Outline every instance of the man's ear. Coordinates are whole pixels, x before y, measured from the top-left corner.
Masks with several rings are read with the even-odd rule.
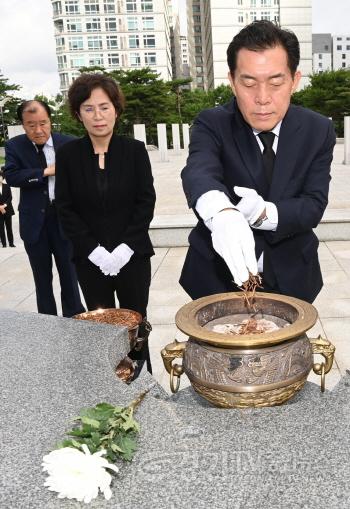
[[[233,77],[230,71],[228,73],[228,78],[230,85],[232,91],[234,95],[236,95],[235,91],[235,87]]]
[[[300,80],[302,76],[301,72],[298,69],[294,75],[293,79],[293,83],[291,93],[292,95],[295,92],[299,84]]]

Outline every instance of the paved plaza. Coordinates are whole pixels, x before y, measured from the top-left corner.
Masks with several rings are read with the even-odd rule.
[[[340,142],[335,147],[329,207],[325,216],[331,220],[331,228],[320,245],[319,252],[324,280],[324,287],[314,304],[319,314],[319,319],[314,328],[309,331],[309,336],[314,337],[319,334],[331,340],[336,346],[336,361],[331,372],[327,375],[326,382],[328,388],[333,388],[346,369],[350,369],[350,234],[347,238],[347,229],[350,223],[350,166],[342,165],[344,148]],[[178,283],[179,276],[187,249],[181,242],[174,242],[175,247],[155,247],[156,254],[152,259],[152,279],[148,312],[148,317],[153,327],[150,339],[150,348],[155,377],[163,387],[169,390],[169,378],[163,367],[160,352],[163,346],[172,341],[176,336],[179,340],[185,338],[175,327],[175,315],[178,309],[190,300]],[[15,248],[0,249],[1,272],[0,277],[0,308],[21,311],[36,312],[35,290],[32,275],[26,254],[18,233],[18,211],[14,216]],[[180,178],[180,172],[185,163],[187,153],[183,150],[176,154],[169,151],[168,161],[160,162],[158,151],[150,151],[157,195],[156,213],[154,222],[175,225],[186,223],[191,224],[194,220],[192,212],[188,210],[182,190]],[[54,276],[55,295],[59,305],[59,283],[56,270]],[[310,380],[319,382],[319,377],[311,373]],[[18,197],[17,190],[13,189],[15,207]],[[181,388],[186,386],[186,380],[182,376]],[[333,231],[334,237],[342,240],[331,240]],[[23,337],[23,341],[31,339]]]

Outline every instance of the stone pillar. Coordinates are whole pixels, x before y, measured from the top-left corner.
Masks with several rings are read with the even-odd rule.
[[[344,116],[344,164],[350,164],[350,116],[346,116],[345,118]]]
[[[173,144],[174,154],[177,155],[180,153],[180,137],[179,124],[172,124],[172,136]]]
[[[146,137],[145,124],[134,124],[134,138],[137,140],[144,142],[145,146],[146,144]]]
[[[162,162],[168,161],[168,154],[167,139],[166,128],[166,124],[157,124],[157,125],[158,147],[160,156],[160,161],[164,161]]]
[[[183,136],[183,148],[186,150],[188,150],[189,140],[189,126],[187,123],[183,123],[185,124],[182,124]]]

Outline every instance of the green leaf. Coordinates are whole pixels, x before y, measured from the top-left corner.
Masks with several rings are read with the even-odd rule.
[[[93,427],[94,428],[98,429],[100,425],[99,421],[95,419],[91,418],[87,416],[85,416],[81,419],[84,424],[87,424]]]

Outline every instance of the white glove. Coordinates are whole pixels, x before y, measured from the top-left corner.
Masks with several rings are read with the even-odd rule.
[[[106,250],[103,246],[99,246],[93,250],[88,257],[88,259],[103,271],[102,268],[106,263],[110,261],[111,257],[112,256],[110,252]]]
[[[266,208],[266,204],[264,200],[254,189],[243,187],[235,186],[234,189],[235,194],[242,198],[239,202],[235,207],[241,212],[250,225],[253,225],[258,219]]]
[[[116,276],[120,271],[129,261],[134,252],[127,244],[123,243],[115,248],[112,252],[110,257],[101,267],[101,269],[105,275]]]
[[[212,241],[215,251],[223,258],[232,274],[234,281],[238,286],[242,286],[242,283],[249,279],[249,272],[254,275],[258,273],[255,252],[255,244],[252,231],[243,215],[239,211],[232,209],[221,211],[212,218],[210,228],[212,231]]]

